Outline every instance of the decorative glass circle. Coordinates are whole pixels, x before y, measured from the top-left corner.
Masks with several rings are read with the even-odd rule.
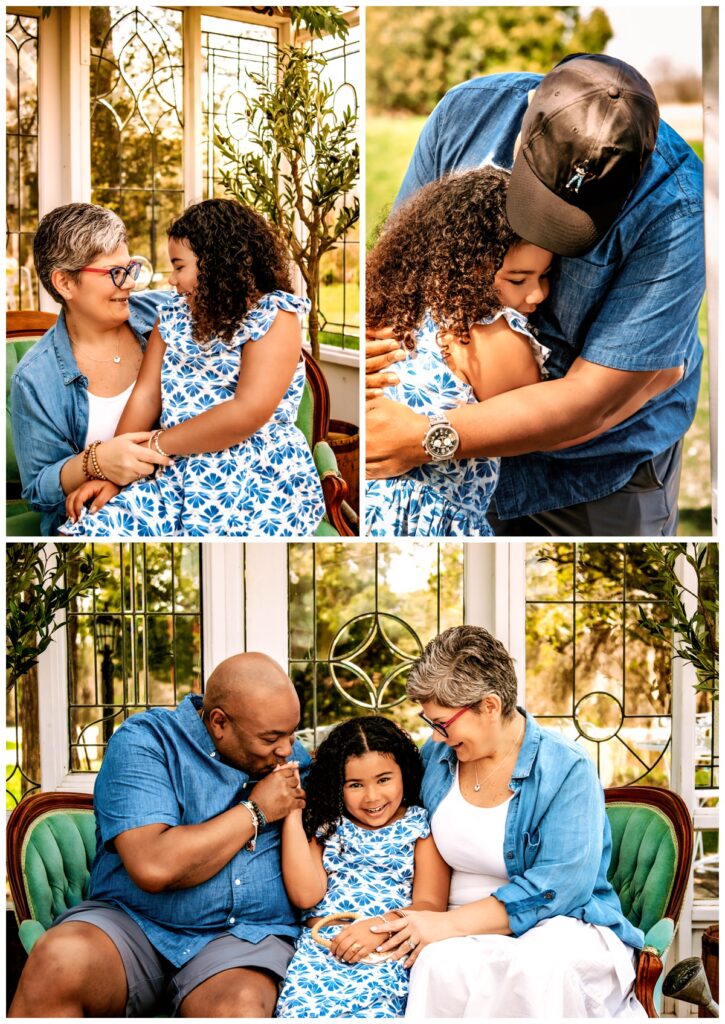
[[[370,612],[355,616],[342,626],[332,641],[329,654],[329,670],[335,687],[351,704],[372,710],[383,710],[405,701],[404,676],[422,652],[423,646],[415,631],[402,619],[389,613]],[[359,683],[352,693],[350,677]]]
[[[577,703],[574,712],[574,722],[579,733],[587,739],[597,743],[605,742],[615,737],[623,725],[624,715],[622,705],[614,696],[605,692],[593,692],[580,699]]]

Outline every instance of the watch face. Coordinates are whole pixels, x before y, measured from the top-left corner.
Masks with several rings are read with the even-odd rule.
[[[442,424],[431,427],[426,436],[425,448],[434,460],[443,460],[451,457],[455,452],[458,446],[459,440],[457,432],[448,424]]]

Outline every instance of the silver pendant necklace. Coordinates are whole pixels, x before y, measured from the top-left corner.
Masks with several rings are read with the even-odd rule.
[[[500,763],[487,774],[481,782],[479,782],[477,770],[477,762],[474,762],[475,783],[473,787],[474,792],[478,793],[485,782],[502,767],[514,749],[516,745],[523,735],[523,731],[521,734],[515,737],[513,742],[507,753]]]
[[[117,347],[116,354],[110,359],[98,359],[87,353],[84,353],[82,348],[72,337],[68,331],[68,336],[74,349],[81,352],[85,358],[89,359],[94,362],[101,364],[106,364],[113,363],[117,365],[121,364],[122,360],[120,354],[120,350],[121,330],[119,329],[117,337]]]

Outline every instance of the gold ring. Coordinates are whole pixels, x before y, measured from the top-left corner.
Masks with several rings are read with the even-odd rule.
[[[359,943],[354,943],[351,947],[351,952],[355,952],[359,951],[362,947],[363,946]]]

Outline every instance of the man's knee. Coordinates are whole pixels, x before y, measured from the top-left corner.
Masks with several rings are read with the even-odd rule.
[[[33,1008],[41,1009],[56,1006],[60,1008],[74,1006],[90,1009],[89,996],[99,1006],[125,1004],[125,974],[120,956],[109,938],[96,927],[79,922],[68,922],[48,930],[37,942],[30,954],[19,981],[18,990],[9,1015],[33,1015]],[[98,1004],[98,994],[103,996]]]
[[[273,1016],[278,993],[277,984],[273,977],[265,972],[240,969],[232,969],[216,975],[193,990],[181,1004],[179,1014],[183,1017],[216,1017],[269,1018]]]

